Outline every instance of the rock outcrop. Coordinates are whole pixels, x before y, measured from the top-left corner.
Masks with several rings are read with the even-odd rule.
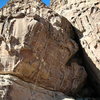
[[[0,80],[0,90],[1,100],[53,100],[53,95],[55,98],[55,100],[60,100],[64,98],[65,97],[63,93],[65,93],[68,95],[73,95],[78,92],[85,83],[87,75],[85,70],[83,66],[79,62],[82,60],[78,58],[78,44],[75,42],[74,37],[74,33],[72,25],[68,21],[67,19],[61,16],[53,11],[49,8],[44,5],[40,0],[10,0],[8,4],[0,10],[0,75],[1,73]],[[53,92],[56,91],[58,92]]]
[[[79,40],[83,49],[84,63],[85,66],[91,82],[95,88],[96,92],[100,95],[100,0],[51,0],[51,8],[68,19],[73,25],[76,29],[76,33],[78,34]]]
[[[51,91],[38,87],[30,83],[28,83],[24,81],[23,81],[18,78],[14,76],[8,75],[0,75],[0,100],[64,100],[66,97],[63,93],[59,92]],[[71,100],[73,100],[72,98]]]

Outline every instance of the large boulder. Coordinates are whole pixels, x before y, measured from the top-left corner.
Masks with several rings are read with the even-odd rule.
[[[78,36],[80,42],[83,49],[84,64],[86,68],[87,72],[89,76],[89,78],[92,84],[95,88],[95,89],[98,93],[100,96],[100,0],[55,0],[51,0],[51,8],[68,19],[73,25],[76,29],[75,30]]]
[[[72,95],[76,93],[84,85],[87,75],[83,66],[79,65],[77,61],[77,55],[78,47],[77,43],[73,40],[74,36],[74,32],[72,26],[67,20],[67,19],[61,16],[54,12],[49,8],[44,5],[41,1],[37,0],[33,1],[34,0],[11,0],[6,6],[1,9],[0,10],[0,74],[9,74],[15,76],[28,83],[31,83],[35,85],[46,89],[49,90],[61,92],[66,92],[67,95]],[[21,99],[15,99],[18,100],[23,100]],[[15,89],[15,94],[17,89]],[[14,99],[12,98],[12,100],[16,100]]]

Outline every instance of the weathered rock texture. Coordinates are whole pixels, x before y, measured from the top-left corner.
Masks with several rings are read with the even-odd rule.
[[[66,97],[63,93],[51,91],[38,87],[30,83],[28,83],[19,79],[16,77],[15,77],[8,75],[0,75],[0,100],[64,100]]]
[[[99,92],[98,92],[100,96],[100,0],[51,0],[51,6],[53,10],[67,18],[73,25],[76,29],[76,31],[78,35],[79,39],[83,49],[84,49],[84,54],[83,54],[86,61],[85,61],[84,65],[85,65],[91,81],[92,81],[92,83]]]
[[[83,67],[84,66],[79,65],[77,60],[79,60],[77,57],[78,46],[76,42],[72,39],[74,39],[74,32],[72,26],[67,20],[67,19],[61,16],[54,12],[49,8],[44,5],[41,1],[37,0],[11,0],[6,6],[1,9],[0,10],[0,72],[3,76],[0,77],[1,97],[4,100],[38,100],[54,100],[51,98],[53,98],[51,93],[55,93],[51,91],[64,92],[68,95],[72,95],[76,93],[84,85],[86,78],[87,75]],[[35,86],[31,86],[30,83],[35,85],[36,87],[38,86],[44,88],[44,93],[39,93],[40,89],[30,89],[30,87],[32,88]],[[7,76],[7,78],[6,79],[6,75],[9,74],[13,76],[14,77]],[[46,92],[50,91],[51,89],[50,95]],[[55,95],[55,100],[59,100]],[[21,80],[17,79],[20,78]],[[9,84],[11,81],[10,85]]]

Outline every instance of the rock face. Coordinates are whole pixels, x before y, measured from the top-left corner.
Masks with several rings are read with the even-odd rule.
[[[2,100],[53,100],[53,96],[52,93],[54,93],[55,97],[55,99],[60,100],[64,98],[62,93],[66,93],[68,95],[72,95],[76,93],[83,86],[86,80],[87,75],[82,65],[78,64],[78,60],[82,61],[77,57],[78,46],[74,39],[74,32],[72,26],[67,20],[67,19],[61,16],[54,12],[49,8],[44,5],[41,1],[37,0],[33,1],[34,0],[11,0],[4,8],[0,9],[0,75],[1,73],[0,80],[0,92]],[[59,93],[55,94],[57,92],[53,92],[53,91],[62,92],[60,96],[60,98],[59,95]],[[40,89],[36,88],[38,87],[42,87],[43,91],[39,88]],[[35,85],[35,89],[33,88]],[[50,92],[50,94],[47,93]]]
[[[38,87],[30,83],[28,83],[19,79],[16,77],[14,77],[10,75],[0,75],[0,100],[62,100],[66,97],[63,93],[51,91]]]
[[[77,33],[82,47],[83,49],[84,54],[84,59],[86,60],[84,64],[88,73],[89,77],[99,94],[100,96],[100,0],[55,0],[51,0],[51,6],[53,10],[67,18],[73,25],[76,29],[76,33]]]

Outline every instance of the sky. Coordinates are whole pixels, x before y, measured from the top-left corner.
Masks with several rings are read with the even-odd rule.
[[[1,8],[10,0],[0,0],[0,8]],[[42,0],[48,7],[50,3],[50,0]]]
[[[0,0],[0,8],[1,8],[10,0]]]
[[[50,2],[50,0],[42,0],[45,4],[49,6]]]

